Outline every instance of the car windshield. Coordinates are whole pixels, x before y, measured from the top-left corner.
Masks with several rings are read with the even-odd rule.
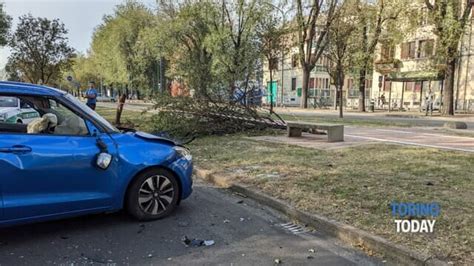
[[[97,120],[107,128],[109,132],[120,132],[120,130],[115,127],[105,119],[101,116],[91,109],[86,105],[75,97],[70,94],[66,94],[65,97],[69,100],[76,105],[77,105],[89,115],[91,116]]]
[[[18,98],[13,97],[9,97],[1,96],[0,99],[0,108],[3,107],[17,107],[18,105]]]

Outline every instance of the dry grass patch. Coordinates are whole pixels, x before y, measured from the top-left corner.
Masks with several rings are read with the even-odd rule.
[[[232,178],[240,182],[253,185],[272,196],[282,199],[305,211],[316,212],[385,237],[395,242],[435,256],[441,259],[465,263],[473,262],[474,224],[472,218],[474,206],[474,173],[472,169],[474,158],[472,154],[402,146],[377,144],[332,151],[323,151],[292,146],[255,141],[237,136],[199,138],[191,146],[197,165]],[[397,234],[389,206],[391,201],[414,202],[438,202],[441,207],[441,216],[437,218],[434,234]]]

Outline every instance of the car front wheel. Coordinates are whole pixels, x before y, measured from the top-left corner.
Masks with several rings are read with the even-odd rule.
[[[164,169],[151,169],[140,174],[133,180],[126,197],[126,209],[131,215],[139,220],[153,220],[162,218],[167,216],[176,208],[180,194],[178,182],[175,176],[170,172]]]

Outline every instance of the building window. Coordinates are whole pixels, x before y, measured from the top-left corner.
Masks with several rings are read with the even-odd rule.
[[[314,78],[310,78],[309,83],[309,88],[315,88],[315,79]]]
[[[406,82],[405,87],[405,91],[408,92],[413,92],[414,90],[415,82]]]
[[[353,88],[353,79],[347,79],[347,88],[348,90],[352,90]]]
[[[384,81],[383,90],[386,91],[390,91],[391,89],[391,81]]]
[[[269,69],[272,70],[278,70],[279,60],[278,58],[272,58],[269,62]]]
[[[419,26],[424,26],[428,24],[428,9],[425,7],[424,7],[420,9],[420,11],[418,23]]]
[[[292,78],[291,83],[291,90],[294,91],[296,90],[296,78]]]
[[[415,83],[414,88],[414,92],[420,92],[422,87],[422,81],[418,81],[416,82]]]
[[[372,88],[372,79],[366,79],[365,84],[365,88]]]
[[[381,51],[381,60],[384,61],[388,61],[394,58],[394,47],[391,45],[383,45]]]
[[[419,41],[418,55],[416,56],[419,58],[425,58],[429,57],[433,55],[434,47],[434,40],[423,40]]]
[[[416,52],[416,42],[414,41],[405,43],[402,44],[401,59],[410,59],[415,58]]]
[[[292,68],[294,68],[298,67],[298,54],[293,54],[292,57]]]

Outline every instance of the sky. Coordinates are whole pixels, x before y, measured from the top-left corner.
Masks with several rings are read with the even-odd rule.
[[[85,53],[89,47],[94,29],[98,25],[102,22],[103,15],[112,14],[116,5],[125,1],[121,0],[0,0],[4,3],[5,12],[13,18],[11,31],[14,31],[18,22],[18,17],[22,15],[30,13],[36,17],[45,17],[49,19],[53,19],[57,18],[61,20],[69,31],[68,36],[70,45],[77,51]],[[8,47],[0,48],[0,70],[6,63],[9,52]],[[150,7],[154,6],[155,0],[140,0]]]

